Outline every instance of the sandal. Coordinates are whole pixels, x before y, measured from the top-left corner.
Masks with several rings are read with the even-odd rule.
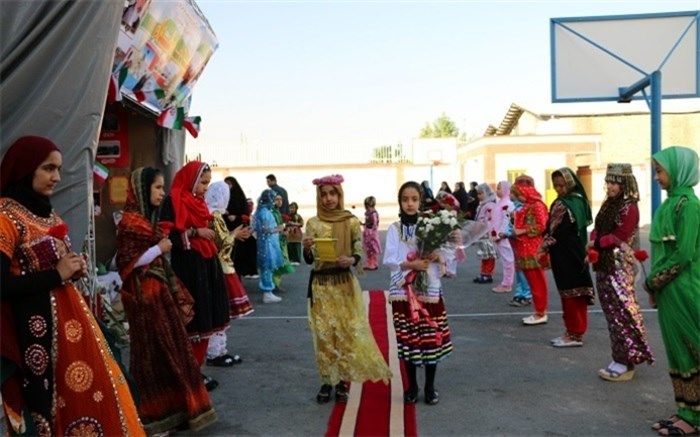
[[[628,381],[633,379],[635,371],[634,369],[630,369],[625,372],[621,373],[611,369],[609,366],[604,369],[599,369],[598,376],[602,379],[613,382],[623,382]]]
[[[664,436],[674,436],[697,435],[699,434],[698,428],[695,427],[681,418],[678,418],[678,420],[658,430],[658,434]],[[684,425],[685,429],[678,425]],[[686,430],[689,428],[691,430]]]
[[[409,404],[414,404],[417,402],[418,394],[418,387],[409,387],[409,389],[405,391],[404,392],[403,399],[404,397],[404,403]]]
[[[657,431],[663,428],[667,427],[680,419],[680,417],[675,414],[674,414],[667,419],[660,419],[656,422],[651,425],[651,429]]]
[[[210,377],[203,374],[201,374],[204,385],[207,390],[207,391],[211,391],[217,388],[219,384],[216,380]]]
[[[346,403],[348,399],[348,387],[346,383],[342,381],[335,386],[335,398],[336,402],[342,403]]]
[[[242,358],[238,355],[232,355],[227,354],[211,359],[207,359],[205,363],[209,366],[220,367],[230,367],[234,365],[242,363]]]
[[[316,399],[317,403],[321,404],[328,403],[330,400],[332,390],[332,386],[328,384],[323,384],[320,389],[316,397]]]

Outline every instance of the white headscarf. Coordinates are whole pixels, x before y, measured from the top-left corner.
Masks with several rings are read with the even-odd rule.
[[[212,213],[217,211],[223,214],[226,210],[230,197],[230,188],[227,183],[223,181],[219,181],[210,185],[205,195],[205,199],[210,212]]]

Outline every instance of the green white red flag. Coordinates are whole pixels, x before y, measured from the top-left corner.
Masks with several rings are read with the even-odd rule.
[[[94,181],[98,184],[103,184],[108,177],[109,173],[109,169],[98,161],[95,161],[93,169],[93,175]]]
[[[200,130],[201,116],[195,116],[193,117],[186,117],[184,121],[183,125],[188,132],[195,138],[197,138]]]
[[[185,117],[184,113],[184,109],[180,107],[173,107],[163,110],[157,120],[157,124],[165,128],[178,130],[182,129]]]

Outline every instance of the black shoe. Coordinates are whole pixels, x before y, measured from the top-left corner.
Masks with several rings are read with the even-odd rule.
[[[323,384],[320,389],[316,397],[317,403],[321,404],[328,403],[330,400],[332,390],[332,386],[328,384]]]
[[[347,402],[348,398],[348,387],[346,382],[342,381],[336,385],[335,388],[335,398],[336,402],[345,403]]]
[[[438,403],[439,401],[439,395],[437,391],[433,388],[426,388],[425,391],[425,403],[429,405],[434,405]]]
[[[231,355],[227,354],[211,359],[207,359],[205,363],[209,366],[222,367],[230,367],[234,365],[242,363],[242,358],[238,355]]]
[[[405,391],[404,392],[403,399],[404,397],[404,403],[409,404],[414,404],[417,402],[418,394],[418,387],[409,387],[409,389]]]
[[[473,282],[476,283],[480,284],[493,283],[493,279],[492,276],[486,275],[481,275],[478,277],[473,279]]]
[[[219,383],[214,379],[210,377],[203,374],[202,375],[203,382],[207,391],[212,391],[218,387]]]

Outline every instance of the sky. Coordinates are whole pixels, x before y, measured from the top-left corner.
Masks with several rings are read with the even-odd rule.
[[[489,124],[499,124],[511,102],[537,106],[551,101],[549,18],[700,10],[700,0],[672,1],[407,1],[401,2],[379,1],[254,1],[197,0],[218,38],[219,46],[194,89],[190,115],[202,116],[202,131],[198,139],[188,138],[188,154],[198,149],[223,151],[218,164],[225,164],[231,155],[226,146],[257,146],[336,145],[341,146],[407,143],[422,127],[444,113],[469,135],[480,135]]]

